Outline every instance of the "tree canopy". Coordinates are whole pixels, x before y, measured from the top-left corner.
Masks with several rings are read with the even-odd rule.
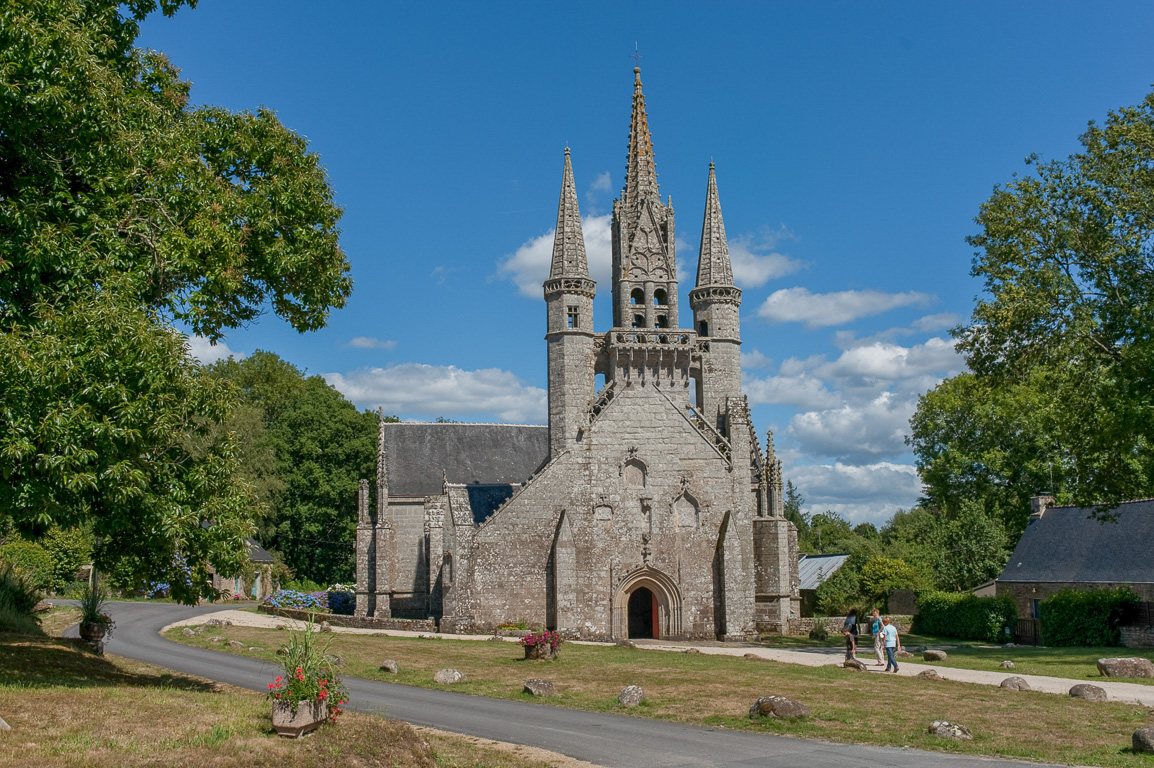
[[[971,371],[946,382],[923,397],[914,418],[912,445],[932,500],[950,507],[967,497],[1000,510],[1012,533],[1024,523],[1024,499],[1040,490],[1050,490],[1061,500],[1100,506],[1104,516],[1117,502],[1150,495],[1154,487],[1154,210],[1154,92],[1137,105],[1110,112],[1103,126],[1092,123],[1081,137],[1082,150],[1063,160],[1028,159],[1033,172],[996,188],[976,217],[981,231],[968,240],[977,249],[972,274],[983,279],[985,292],[977,303],[970,323],[956,332]]]
[[[97,565],[172,583],[174,596],[191,601],[207,590],[207,563],[231,570],[246,557],[254,505],[252,486],[237,474],[236,441],[221,426],[229,417],[236,395],[228,385],[204,375],[173,328],[175,322],[213,339],[271,309],[300,332],[322,327],[332,309],[343,305],[351,289],[347,263],[338,243],[339,209],[317,156],[268,109],[237,112],[189,103],[190,86],[162,53],[135,48],[140,19],[159,9],[167,15],[196,1],[29,0],[0,6],[0,351],[0,509],[25,531],[92,524]]]

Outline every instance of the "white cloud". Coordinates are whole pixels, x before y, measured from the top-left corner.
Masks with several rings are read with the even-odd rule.
[[[912,328],[916,331],[927,332],[931,332],[953,327],[959,323],[961,318],[958,314],[946,312],[937,314],[929,315],[920,318],[912,324]]]
[[[839,330],[834,333],[834,344],[841,349],[845,349],[873,344],[877,342],[888,342],[897,337],[903,337],[923,333],[937,331],[955,326],[960,320],[960,316],[954,313],[941,313],[922,317],[915,321],[908,327],[896,327],[887,329],[865,337],[858,337],[853,330]]]
[[[899,508],[909,508],[922,493],[922,485],[914,466],[886,462],[858,465],[852,465],[839,462],[832,464],[817,464],[797,466],[786,473],[788,479],[792,481],[806,500],[806,511],[813,513],[831,510],[843,515],[854,525],[863,522],[882,524]]]
[[[768,280],[782,277],[796,272],[802,268],[803,263],[780,253],[771,251],[772,245],[778,238],[763,235],[759,238],[751,235],[743,235],[729,239],[729,250],[735,284],[743,288],[751,288],[763,286]]]
[[[886,390],[864,405],[845,404],[840,407],[808,411],[796,414],[791,418],[788,429],[789,436],[798,443],[804,454],[833,457],[842,462],[858,464],[896,457],[908,451],[903,440],[909,430],[908,422],[916,406],[916,395],[900,396]]]
[[[550,269],[555,231],[555,227],[548,232],[528,241],[498,264],[497,275],[516,284],[522,295],[538,299],[542,298],[542,285],[547,278]],[[591,277],[600,285],[608,286],[611,275],[611,239],[610,214],[599,216],[585,216],[582,220],[582,228]]]
[[[245,353],[233,352],[224,341],[213,343],[203,336],[193,334],[187,337],[187,345],[191,356],[198,360],[201,364],[206,365],[231,357],[240,360],[246,357]]]
[[[360,336],[352,338],[345,346],[361,349],[382,349],[389,350],[393,349],[397,346],[397,342],[393,340],[381,340],[371,337]]]
[[[598,175],[588,189],[592,192],[610,192],[612,185],[611,176],[609,171],[604,171]]]
[[[771,364],[772,360],[755,348],[749,352],[740,352],[740,364],[742,369],[756,369],[765,367]]]
[[[478,414],[490,414],[494,421],[514,423],[545,423],[547,419],[547,394],[544,389],[525,385],[515,374],[499,369],[463,370],[453,366],[437,366],[415,363],[405,363],[385,368],[366,368],[347,373],[331,373],[323,375],[326,381],[360,407],[383,407],[386,413],[395,413],[408,418],[426,418],[464,416],[474,417]]]
[[[771,376],[764,378],[745,377],[743,381],[743,389],[751,405],[766,404],[788,405],[799,408],[812,409],[832,408],[838,405],[842,400],[835,394],[829,390],[819,378],[803,373],[795,376]]]
[[[932,296],[918,292],[888,293],[872,290],[851,290],[821,294],[814,294],[802,286],[775,291],[769,296],[758,310],[759,317],[778,322],[804,322],[810,327],[821,327],[842,324],[904,306],[926,306],[934,300]]]
[[[883,383],[920,378],[931,374],[944,376],[959,372],[964,367],[963,358],[955,349],[953,340],[935,337],[922,344],[907,347],[885,342],[877,342],[844,350],[837,360],[817,366],[816,371],[820,376],[837,380],[841,386],[859,387],[884,385]]]

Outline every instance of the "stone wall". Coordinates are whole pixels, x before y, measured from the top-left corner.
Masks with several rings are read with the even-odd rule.
[[[789,619],[790,636],[807,636],[812,629],[820,623],[824,624],[827,632],[832,635],[837,635],[841,633],[844,622],[844,617],[839,616],[835,617],[823,617],[793,618]],[[892,615],[890,619],[901,635],[907,633],[912,625],[913,617],[908,615]],[[859,629],[859,638],[869,636],[868,627],[869,617],[866,617]]]
[[[305,610],[282,608],[260,605],[258,611],[268,614],[307,622],[311,618],[314,622],[327,621],[330,625],[350,628],[433,632],[437,631],[436,623],[432,620],[394,619],[381,619],[369,617],[338,614],[318,613]]]
[[[1129,648],[1154,648],[1154,627],[1146,627],[1130,626],[1130,627],[1120,627],[1121,639],[1122,645]]]

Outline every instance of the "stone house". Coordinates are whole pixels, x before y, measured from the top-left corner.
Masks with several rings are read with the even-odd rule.
[[[696,286],[687,294],[694,325],[679,329],[673,206],[660,197],[640,74],[636,68],[625,185],[612,210],[612,328],[595,332],[593,306],[596,284],[590,279],[569,149],[565,150],[562,184],[550,274],[544,285],[548,379],[548,426],[381,423],[374,505],[370,503],[370,483],[362,479],[358,497],[356,614],[384,619],[435,617],[443,631],[488,632],[508,621],[548,627],[571,637],[605,640],[628,637],[745,639],[758,632],[786,632],[790,615],[799,611],[796,528],[783,516],[782,476],[770,436],[763,454],[741,389],[739,308],[742,292],[734,285],[714,166],[709,166]]]
[[[1037,620],[1039,604],[1062,589],[1098,589],[1130,586],[1143,602],[1154,602],[1154,498],[1125,502],[1110,513],[1117,516],[1115,522],[1101,522],[1091,516],[1093,509],[1071,506],[1055,506],[1052,496],[1038,496],[1031,499],[1032,512],[1026,528],[995,587],[997,596],[1010,596],[1016,604],[1019,620]]]
[[[249,599],[260,600],[272,593],[276,587],[273,581],[272,570],[274,563],[272,555],[253,539],[249,538],[245,540],[249,548],[249,566],[243,573],[228,575],[219,573],[213,567],[209,576],[211,585],[223,599]]]

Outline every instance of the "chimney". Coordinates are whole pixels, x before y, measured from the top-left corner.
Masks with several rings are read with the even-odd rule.
[[[1054,497],[1044,493],[1030,498],[1031,511],[1030,520],[1043,518],[1042,517],[1049,506],[1053,505],[1055,501]]]

